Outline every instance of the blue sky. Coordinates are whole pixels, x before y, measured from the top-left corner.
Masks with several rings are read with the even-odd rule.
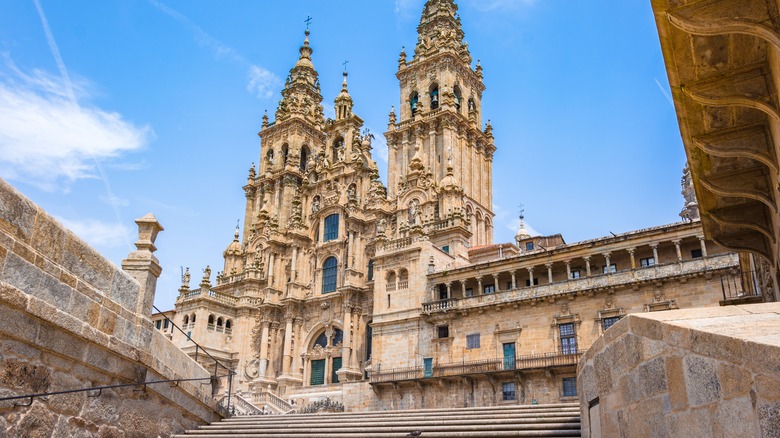
[[[166,229],[158,237],[156,254],[164,267],[155,302],[164,310],[173,306],[182,266],[191,268],[195,285],[207,263],[217,272],[222,269],[222,254],[244,209],[243,187],[251,164],[259,159],[259,125],[265,109],[273,117],[284,77],[297,59],[307,16],[312,16],[311,41],[328,115],[341,84],[342,63],[348,59],[349,87],[357,112],[375,134],[385,130],[391,105],[398,106],[397,59],[402,45],[412,54],[423,0],[369,1],[209,1],[195,0],[102,1],[0,0],[0,175],[119,265],[136,237],[134,219],[152,211]],[[679,183],[685,158],[671,101],[652,11],[648,1],[494,0],[459,0],[460,14],[472,55],[483,63],[486,88],[482,114],[493,123],[497,148],[493,176],[496,241],[510,241],[517,227],[518,205],[524,204],[527,223],[541,234],[561,233],[571,242],[678,221],[682,203]],[[386,145],[379,134],[373,148],[384,179],[386,175]]]

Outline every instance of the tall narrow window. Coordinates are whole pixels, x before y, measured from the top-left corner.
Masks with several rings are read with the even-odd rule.
[[[309,154],[308,149],[305,145],[301,149],[299,167],[302,172],[306,171],[306,168]]]
[[[336,291],[337,269],[337,259],[334,257],[330,257],[326,259],[323,265],[322,284],[322,293],[328,293]]]
[[[434,83],[431,87],[430,91],[431,109],[437,109],[439,106],[439,92],[438,85]]]
[[[561,354],[577,354],[577,344],[574,323],[565,323],[559,325],[559,330],[561,346]]]
[[[562,395],[565,397],[573,397],[577,396],[577,386],[576,377],[571,377],[567,378],[562,378]]]
[[[461,91],[459,87],[457,85],[453,87],[453,92],[455,96],[455,103],[456,111],[460,112],[462,97]]]
[[[410,96],[410,105],[412,117],[416,115],[419,98],[418,94],[417,92],[413,92]]]
[[[510,401],[515,400],[515,382],[503,382],[502,385],[502,400],[506,401]]]
[[[324,241],[326,242],[338,239],[339,218],[339,214],[333,214],[326,217],[324,223],[325,228],[324,237]]]
[[[372,259],[370,259],[368,263],[367,281],[373,281],[374,269],[374,260]]]

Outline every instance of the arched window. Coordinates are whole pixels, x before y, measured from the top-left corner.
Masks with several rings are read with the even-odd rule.
[[[405,269],[400,269],[399,274],[398,289],[404,289],[408,288],[408,271]]]
[[[386,290],[388,291],[392,291],[396,290],[396,275],[394,271],[389,271],[386,278]]]
[[[217,317],[217,326],[223,326],[223,320],[220,316],[218,319]]]
[[[337,259],[334,257],[330,257],[325,260],[323,265],[322,284],[322,292],[323,294],[337,291],[336,290],[337,280]]]
[[[183,321],[183,325],[185,325],[186,326],[189,322],[189,315],[185,315]]]
[[[214,330],[215,327],[214,326],[215,319],[214,315],[209,315],[208,317],[207,326],[207,330]]]
[[[193,323],[195,323],[196,319],[196,315],[193,313],[190,318],[190,322]]]
[[[461,106],[462,96],[460,88],[457,84],[453,87],[453,91],[455,98],[455,106],[457,111],[460,112]]]
[[[433,109],[437,109],[439,106],[439,91],[438,84],[434,83],[435,84],[432,84],[429,90],[430,99],[431,103],[430,107],[433,111]]]
[[[232,321],[228,319],[228,320],[225,321],[225,333],[229,335],[232,334]]]
[[[282,163],[285,164],[287,163],[289,152],[289,147],[287,143],[284,143],[281,149],[282,157]]]
[[[322,348],[326,348],[327,346],[327,338],[325,334],[325,332],[322,332],[316,339],[314,345],[318,345],[322,347]]]
[[[335,327],[334,332],[331,341],[331,346],[337,346],[343,342],[343,331]]]
[[[323,241],[326,242],[338,239],[339,218],[339,214],[333,214],[326,217],[324,223],[324,232]]]
[[[468,101],[468,112],[476,111],[476,106],[475,102],[473,98],[470,98]]]
[[[299,167],[302,172],[306,171],[306,169],[309,153],[308,148],[305,144],[301,149],[300,158],[300,162]]]
[[[419,99],[419,95],[415,90],[410,96],[410,102],[411,112],[412,116],[415,116],[417,109]]]
[[[374,269],[374,260],[370,259],[368,263],[367,276],[367,281],[373,281]]]
[[[267,152],[266,157],[267,161],[269,166],[273,166],[274,162],[274,152],[272,149]]]

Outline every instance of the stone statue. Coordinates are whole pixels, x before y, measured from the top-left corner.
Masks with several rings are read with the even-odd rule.
[[[420,225],[420,219],[419,202],[417,199],[413,199],[409,204],[408,213],[408,221],[410,225]]]
[[[182,286],[186,286],[189,287],[190,281],[190,274],[188,266],[185,270],[184,274],[182,276]]]
[[[316,214],[319,211],[320,207],[320,200],[319,196],[315,196],[312,202],[312,214]]]
[[[354,184],[352,184],[348,187],[347,194],[348,200],[355,200],[356,198],[356,189]]]
[[[337,148],[337,158],[339,162],[344,161],[345,157],[345,149],[344,147],[341,147]]]
[[[377,235],[382,235],[385,233],[386,225],[386,220],[382,217],[377,223],[376,227],[376,231]]]

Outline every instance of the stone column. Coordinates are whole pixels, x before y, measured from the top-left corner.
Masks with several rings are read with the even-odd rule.
[[[293,320],[293,324],[295,335],[294,345],[291,350],[292,360],[292,366],[291,366],[293,374],[301,374],[302,372],[301,368],[303,367],[301,360],[301,355],[305,348],[302,343],[302,332],[303,320],[300,318],[296,318]]]
[[[134,302],[134,308],[127,309],[146,317],[151,316],[152,312],[157,280],[161,273],[162,269],[157,258],[153,254],[156,250],[154,243],[158,233],[164,229],[153,215],[150,213],[134,221],[138,227],[138,239],[135,243],[136,250],[130,253],[127,259],[122,260],[122,269],[126,272],[140,284],[140,288],[134,300],[114,300],[119,301]],[[128,293],[128,290],[121,293]]]
[[[344,361],[343,365],[345,368],[352,369],[351,356],[352,323],[351,319],[352,315],[352,306],[348,304],[343,305],[344,313],[344,319],[342,347],[342,356]]]
[[[534,285],[534,267],[530,267],[528,268],[527,268],[529,276],[529,286],[533,287]]]
[[[282,371],[285,375],[289,374],[291,369],[292,363],[292,346],[293,324],[293,318],[289,316],[286,320],[285,334],[283,350],[283,362]]]
[[[260,354],[259,358],[260,362],[259,367],[259,373],[258,377],[261,378],[265,377],[268,365],[268,347],[269,331],[270,321],[262,321],[261,324],[262,331],[261,332],[261,337]]]
[[[682,262],[681,244],[681,240],[677,239],[679,240],[673,240],[672,242],[674,243],[676,251],[677,257],[678,262]]]
[[[592,276],[591,275],[590,256],[586,256],[582,258],[585,260],[586,264],[586,276],[588,277]]]
[[[567,260],[565,261],[566,269],[567,280],[572,279],[571,270],[571,260]]]
[[[512,290],[517,289],[516,280],[516,271],[513,270],[511,273],[511,284]]]
[[[298,248],[299,247],[295,246],[293,248],[291,264],[291,278],[292,280],[296,280],[297,276],[297,262]]]
[[[351,229],[348,232],[349,241],[348,248],[349,258],[352,260],[347,260],[347,264],[346,268],[352,268],[354,265],[354,233]]]
[[[452,282],[448,282],[446,283],[447,293],[447,299],[452,298]]]
[[[602,254],[605,258],[606,262],[606,269],[605,267],[606,272],[604,273],[610,274],[611,272],[611,254],[610,252],[606,252]]]
[[[476,295],[482,295],[483,293],[482,281],[482,277],[480,276],[481,277],[477,277],[478,286],[478,290]]]
[[[268,285],[273,288],[274,266],[274,253],[270,251],[269,256],[268,268],[267,279]]]
[[[494,279],[494,292],[499,292],[500,290],[500,286],[498,277],[500,276],[496,273],[497,274],[492,274],[492,275]]]
[[[551,284],[553,283],[553,276],[552,267],[552,263],[549,263],[545,265],[547,269],[548,277],[548,283]]]
[[[632,270],[636,269],[635,256],[635,248],[628,248],[627,250],[630,256],[630,262],[631,268]]]
[[[699,237],[700,244],[702,255],[702,257],[706,257],[708,256],[706,246],[705,238],[703,237]]]
[[[655,265],[658,265],[660,261],[659,262],[658,253],[658,244],[656,243],[650,245],[652,249],[653,252],[654,262]]]
[[[466,296],[466,280],[460,280],[461,284],[462,293],[462,297],[465,298]]]

